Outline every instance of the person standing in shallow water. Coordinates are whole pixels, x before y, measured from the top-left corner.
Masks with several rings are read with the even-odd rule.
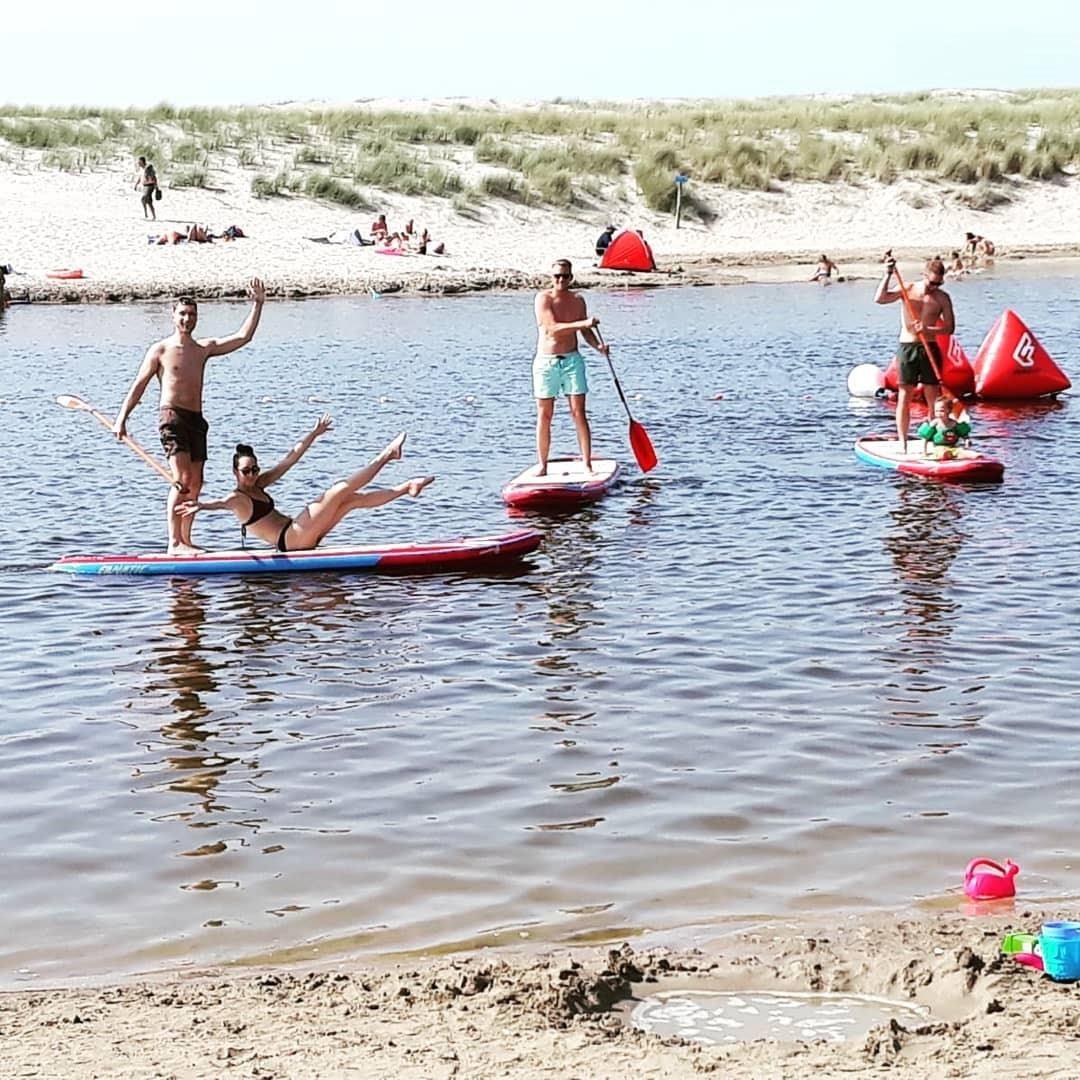
[[[151,379],[156,377],[160,380],[159,435],[175,481],[167,500],[168,548],[169,554],[192,554],[199,551],[191,542],[192,516],[180,513],[180,502],[197,502],[202,486],[207,450],[208,425],[202,413],[203,386],[206,362],[211,358],[231,353],[251,341],[257,329],[265,296],[264,284],[257,278],[250,282],[249,295],[253,302],[251,310],[239,331],[227,337],[197,341],[193,336],[198,316],[197,304],[192,297],[182,297],[174,302],[172,316],[175,330],[171,336],[150,346],[117,416],[113,429],[118,440],[125,437],[128,416],[140,401]]]
[[[158,184],[155,170],[153,165],[148,163],[144,155],[137,158],[138,170],[135,181],[136,190],[142,185],[141,205],[144,211],[144,219],[148,218],[156,221],[156,212],[153,204]]]
[[[536,442],[539,467],[536,475],[546,476],[550,447],[550,432],[556,398],[565,395],[568,399],[585,469],[591,471],[591,434],[586,413],[587,384],[584,359],[578,349],[577,335],[579,331],[591,347],[606,357],[609,348],[600,342],[594,330],[600,320],[587,316],[585,299],[570,289],[573,275],[571,261],[561,258],[552,265],[552,287],[537,294],[534,307],[538,330],[537,350],[533,365],[533,385],[537,406]]]
[[[940,335],[952,335],[955,330],[955,318],[950,296],[941,288],[945,275],[945,266],[941,259],[933,258],[926,261],[921,282],[907,286],[908,303],[901,303],[901,329],[896,357],[898,366],[898,391],[896,411],[896,428],[901,451],[906,453],[911,399],[917,385],[922,385],[929,416],[933,415],[935,402],[940,390],[938,374],[941,370],[942,354],[937,340]],[[887,304],[904,300],[900,289],[890,290],[889,286],[896,264],[890,254],[885,261],[885,275],[878,287],[874,299],[876,304]],[[933,355],[929,357],[920,340],[920,335],[925,340]]]

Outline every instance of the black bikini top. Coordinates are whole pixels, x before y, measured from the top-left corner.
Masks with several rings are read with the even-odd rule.
[[[238,492],[242,494],[247,494],[252,503],[252,511],[251,515],[247,521],[243,523],[242,528],[246,528],[260,520],[274,510],[274,502],[271,496],[265,492],[261,492],[266,496],[265,501],[260,499],[256,499],[246,492]]]

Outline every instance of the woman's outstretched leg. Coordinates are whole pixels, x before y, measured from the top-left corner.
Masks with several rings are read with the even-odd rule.
[[[414,478],[394,488],[371,492],[360,492],[356,490],[374,478],[389,461],[399,459],[406,436],[403,432],[385,448],[382,453],[367,466],[345,480],[334,485],[297,516],[289,527],[286,541],[290,550],[314,548],[335,527],[345,515],[355,509],[380,506],[403,495],[418,496],[425,487],[434,481],[434,476]]]
[[[356,492],[371,482],[390,461],[402,459],[403,453],[403,447],[408,434],[403,432],[390,442],[378,456],[366,466],[351,475],[344,480],[332,486],[322,498],[325,499],[332,494],[337,495],[346,492]]]

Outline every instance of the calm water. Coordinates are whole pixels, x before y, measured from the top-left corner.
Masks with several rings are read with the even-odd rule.
[[[1014,857],[1026,896],[1080,897],[1075,749],[1079,428],[1077,408],[975,411],[976,435],[1008,464],[1003,486],[954,490],[873,470],[853,458],[854,436],[890,425],[881,404],[848,402],[844,379],[853,363],[889,358],[898,313],[871,305],[872,284],[692,289],[593,296],[633,405],[663,459],[647,480],[635,471],[606,503],[545,528],[543,551],[516,576],[394,579],[335,576],[200,580],[72,580],[44,569],[63,552],[150,550],[163,542],[161,481],[87,417],[52,404],[65,391],[115,411],[147,344],[169,328],[162,307],[14,307],[1,322],[0,522],[0,820],[2,827],[0,978],[5,985],[196,964],[439,949],[531,940],[578,941],[755,915],[945,902],[971,856]],[[274,491],[287,510],[408,428],[408,456],[388,477],[435,471],[440,479],[423,497],[350,519],[339,540],[427,539],[508,529],[497,489],[532,458],[530,296],[362,300],[270,304],[254,345],[211,364],[206,403],[212,426],[208,494],[227,491],[228,448],[243,436],[271,457],[328,409],[339,424]],[[955,285],[961,338],[972,355],[997,312],[1010,303],[1073,375],[1080,314],[1076,279],[1028,276]],[[592,364],[596,448],[630,463],[625,421],[603,366]],[[232,520],[213,514],[196,525],[203,543],[236,545]],[[202,332],[232,331],[243,307],[205,305]],[[155,447],[152,397],[135,414],[133,434]],[[555,447],[573,447],[569,418],[559,410]]]

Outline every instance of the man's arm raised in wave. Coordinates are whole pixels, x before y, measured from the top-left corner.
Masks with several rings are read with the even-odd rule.
[[[251,342],[258,326],[265,297],[265,286],[259,278],[253,278],[249,285],[248,294],[253,302],[252,308],[240,330],[236,334],[223,338],[211,338],[202,342],[207,358],[228,354]]]

